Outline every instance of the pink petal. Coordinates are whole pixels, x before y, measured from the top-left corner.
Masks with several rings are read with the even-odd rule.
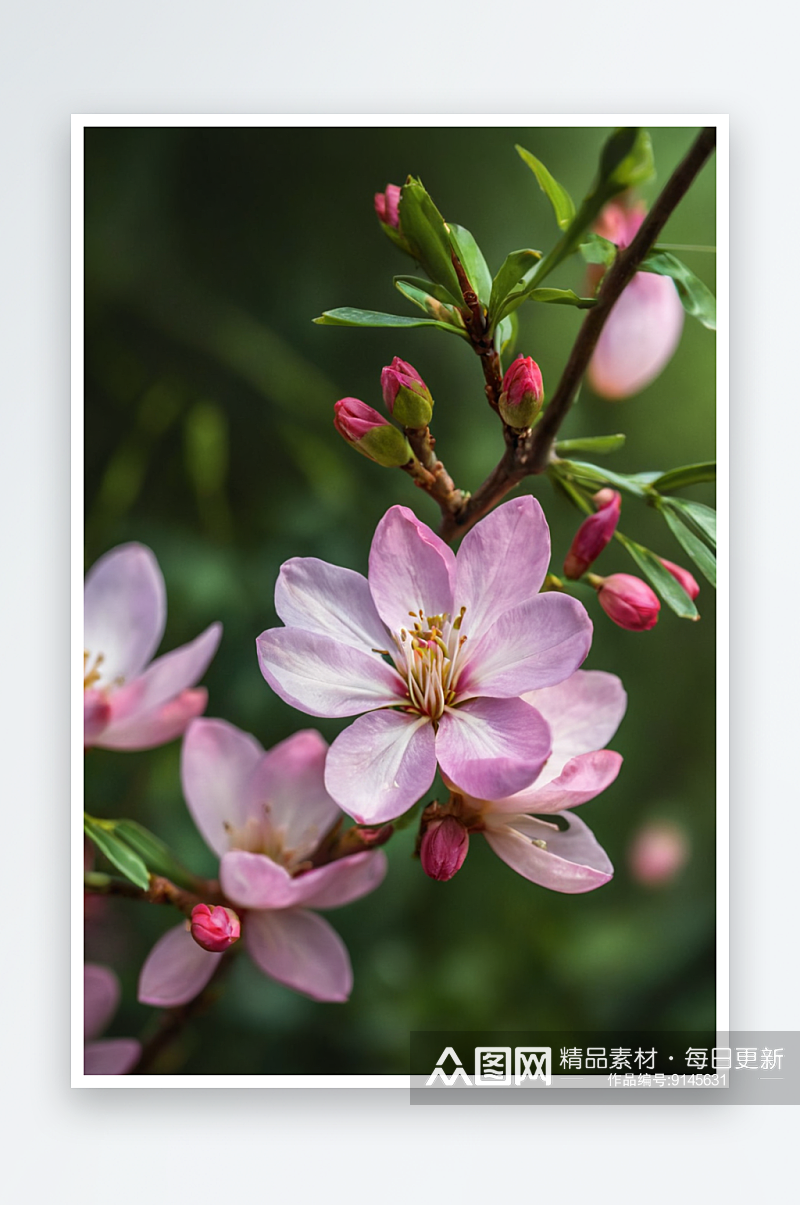
[[[295,558],[282,565],[275,591],[275,604],[278,615],[287,627],[298,628],[328,636],[337,641],[365,651],[375,648],[385,648],[388,637],[374,604],[366,578],[351,570],[329,564],[315,558]]]
[[[220,865],[220,883],[223,893],[235,905],[242,908],[263,909],[279,909],[291,906],[294,902],[291,877],[285,868],[264,854],[238,850],[233,850],[223,855]]]
[[[292,879],[293,903],[316,909],[336,908],[361,898],[376,889],[384,879],[388,868],[386,856],[382,850],[373,850],[355,854],[302,874]]]
[[[324,771],[328,745],[317,731],[303,729],[266,752],[256,765],[247,785],[248,811],[253,818],[267,818],[284,851],[293,854],[300,860],[312,853],[342,813],[324,786]]]
[[[185,1004],[198,995],[210,980],[219,961],[224,955],[207,952],[195,942],[185,924],[181,923],[163,935],[150,952],[140,974],[137,999],[142,1003],[164,1008],[171,1008]]]
[[[99,737],[107,726],[111,717],[111,708],[105,692],[93,689],[84,689],[84,747],[88,748],[96,743]]]
[[[214,623],[193,641],[166,654],[154,661],[141,676],[111,693],[112,718],[103,738],[112,740],[132,722],[147,716],[197,682],[202,676],[215,653],[222,633],[221,623]]]
[[[673,354],[680,338],[684,319],[684,312],[672,279],[649,273],[637,273],[614,306],[605,324],[590,362],[587,375],[593,389],[602,396],[612,399],[624,398],[641,390],[659,374]]]
[[[467,606],[461,631],[471,636],[486,631],[502,613],[536,596],[544,580],[550,558],[550,540],[548,527],[540,505],[532,496],[525,496],[505,503],[478,523],[464,538],[456,558],[455,607]]]
[[[478,640],[465,646],[465,662],[457,687],[461,696],[480,695],[495,697],[513,697],[536,688],[555,684],[572,675],[588,654],[592,636],[592,625],[584,606],[573,598],[548,592],[502,614]]]
[[[315,914],[301,909],[276,912],[254,912],[247,919],[245,938],[249,954],[264,973],[281,983],[316,1000],[331,1002],[345,1002],[352,989],[352,971],[347,951],[340,937],[326,921]]]
[[[510,795],[528,785],[536,778],[550,752],[550,734],[547,724],[536,710],[519,699],[480,698],[447,710],[441,718],[436,739],[436,754],[443,773],[461,789],[470,795],[482,799]]]
[[[406,693],[399,675],[378,654],[366,653],[322,635],[295,628],[265,630],[257,639],[259,664],[263,675],[271,687],[284,701],[309,715],[339,717],[354,715],[370,709],[394,704]]]
[[[582,804],[594,798],[614,782],[618,774],[623,760],[620,754],[609,750],[598,750],[582,754],[566,762],[560,774],[549,780],[550,760],[532,786],[521,791],[511,797],[492,802],[490,812],[499,814],[528,813],[551,813]]]
[[[140,716],[135,716],[126,722],[112,725],[93,742],[99,747],[121,750],[141,750],[148,749],[170,742],[183,734],[191,721],[204,712],[207,703],[208,691],[203,687],[187,689],[154,710]]]
[[[99,686],[107,687],[120,677],[129,680],[138,676],[151,659],[162,638],[166,619],[166,593],[162,574],[152,550],[142,545],[131,543],[113,549],[98,560],[86,576],[84,590],[84,646],[92,659],[102,654],[103,660],[97,667],[100,674]]]
[[[116,975],[108,967],[87,963],[84,967],[84,1038],[90,1039],[99,1035],[107,1026],[117,1009],[120,998],[120,986]]]
[[[369,560],[369,585],[379,616],[393,633],[409,625],[409,612],[422,610],[426,617],[447,613],[452,614],[454,601],[455,557],[451,549],[406,507],[394,505],[379,522],[372,543]]]
[[[255,738],[223,720],[197,719],[190,726],[184,739],[181,755],[181,778],[184,796],[195,823],[210,848],[220,856],[230,847],[228,829],[241,829],[250,815],[247,784],[263,754],[263,748]]]
[[[567,832],[560,832],[550,825],[522,816],[510,820],[509,824],[487,827],[484,834],[489,844],[496,854],[522,876],[544,887],[566,893],[580,893],[595,889],[609,881],[613,874],[613,867],[589,829],[577,817],[563,812],[563,817],[569,825]],[[545,840],[547,849],[543,849],[533,844],[533,840]]]
[[[435,740],[432,725],[428,719],[396,711],[382,710],[360,717],[333,742],[326,763],[325,781],[327,789],[342,809],[360,823],[377,824],[396,818],[418,801],[432,783],[436,770]]]
[[[624,715],[627,703],[627,696],[619,678],[615,675],[599,671],[578,671],[559,684],[526,693],[523,697],[544,715],[551,728],[553,740],[553,753],[543,773],[545,780],[556,777],[569,760],[577,755],[603,748],[614,735]]]
[[[120,1075],[130,1072],[141,1056],[141,1044],[133,1039],[121,1038],[88,1043],[84,1049],[84,1074],[89,1075]]]

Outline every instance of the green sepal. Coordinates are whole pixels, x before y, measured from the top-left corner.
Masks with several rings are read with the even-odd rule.
[[[482,252],[470,231],[454,223],[447,223],[451,246],[458,257],[469,281],[482,305],[488,308],[492,287],[492,277]]]
[[[623,433],[603,436],[579,438],[557,441],[555,445],[555,451],[558,456],[575,451],[579,452],[583,451],[603,455],[617,451],[625,445],[626,437]]]
[[[136,853],[114,833],[115,822],[98,820],[84,813],[84,831],[89,838],[114,866],[132,882],[143,890],[148,890],[150,877],[145,863],[140,856]]]
[[[697,319],[708,329],[716,330],[716,301],[714,295],[702,281],[681,261],[670,252],[650,252],[637,270],[669,277],[673,280],[684,310],[691,316]]]
[[[705,462],[677,468],[666,472],[656,477],[651,484],[660,493],[666,493],[699,483],[712,482],[716,481],[716,462]]]
[[[664,566],[656,554],[617,531],[614,536],[626,549],[636,564],[648,579],[655,590],[666,603],[679,617],[692,620],[699,619],[699,614],[692,600],[680,584]]]
[[[385,425],[376,426],[351,445],[358,451],[383,467],[392,468],[402,467],[410,462],[414,456],[411,446],[403,433],[387,422]]]
[[[563,230],[567,229],[576,214],[575,205],[566,189],[556,180],[539,160],[523,147],[516,145],[515,149],[525,163],[533,172],[541,189],[550,200],[558,226]]]

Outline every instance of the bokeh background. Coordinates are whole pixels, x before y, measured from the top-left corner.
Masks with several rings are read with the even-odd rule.
[[[501,128],[357,129],[96,128],[85,131],[86,566],[120,542],[137,539],[154,549],[166,579],[169,611],[164,650],[191,639],[213,619],[224,622],[222,645],[206,676],[210,714],[252,731],[266,747],[313,723],[331,740],[347,722],[309,720],[276,698],[259,674],[254,637],[277,622],[272,597],[279,566],[291,555],[317,556],[364,572],[373,528],[388,506],[401,501],[434,526],[438,510],[402,473],[382,469],[349,450],[331,426],[333,401],[349,394],[380,408],[379,370],[396,354],[414,363],[434,393],[437,445],[458,485],[474,490],[502,451],[497,420],[485,404],[478,360],[460,340],[428,328],[392,332],[318,327],[310,319],[341,304],[411,314],[391,279],[410,265],[382,234],[372,211],[372,193],[410,173],[421,177],[445,216],[471,229],[495,272],[509,250],[529,246],[547,250],[557,235],[549,204],[513,149],[517,141],[537,155],[577,199],[588,189],[606,129]],[[616,784],[580,811],[617,867],[613,882],[594,893],[567,897],[522,880],[475,838],[463,870],[447,885],[429,881],[413,857],[414,831],[404,830],[387,845],[391,873],[377,893],[328,916],[351,950],[356,985],[347,1005],[318,1005],[268,980],[241,956],[212,1008],[189,1024],[158,1065],[163,1073],[399,1073],[407,1070],[410,1030],[715,1027],[714,598],[703,580],[696,625],[679,620],[665,607],[655,630],[639,635],[617,629],[585,594],[596,634],[586,667],[619,673],[629,694],[628,714],[612,744],[626,759]],[[714,335],[687,318],[678,352],[660,377],[637,397],[613,405],[584,390],[562,432],[565,437],[625,431],[628,444],[607,463],[620,472],[661,469],[714,457]],[[180,742],[145,753],[90,752],[86,760],[86,809],[98,816],[135,818],[165,839],[192,870],[211,875],[217,866],[190,821],[178,784]],[[152,944],[176,919],[173,911],[114,899],[90,904],[85,957],[113,966],[123,981],[123,1003],[109,1033],[147,1036],[156,1012],[136,1002],[136,976]],[[523,306],[517,351],[535,356],[552,393],[582,317],[569,307]],[[684,869],[662,886],[644,885],[630,870],[629,847],[642,826],[661,819],[681,827],[691,852]],[[713,160],[670,220],[662,241],[703,246],[715,244]],[[685,564],[686,558],[656,513],[626,498],[620,528],[664,556]],[[580,519],[542,478],[524,485],[540,499],[551,525],[556,572]],[[650,202],[693,140],[695,129],[652,129],[658,177],[642,191]],[[714,254],[687,250],[680,256],[713,289]],[[548,282],[580,290],[584,267],[573,257]],[[599,572],[635,571],[615,543],[598,560]],[[707,485],[683,495],[714,502]]]

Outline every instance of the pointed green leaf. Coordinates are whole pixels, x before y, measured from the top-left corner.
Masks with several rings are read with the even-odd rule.
[[[512,312],[526,301],[532,301],[540,303],[568,305],[583,309],[593,307],[596,303],[595,298],[586,298],[580,297],[571,290],[530,287],[520,291],[515,291],[508,295],[500,307],[498,313],[501,318]]]
[[[434,326],[466,337],[465,331],[447,323],[437,320],[395,315],[379,312],[343,307],[322,313],[320,317],[313,320],[316,324],[349,327],[368,327],[403,328],[425,326]]]
[[[618,532],[615,537],[623,545],[659,595],[679,617],[694,620],[698,619],[699,615],[693,602],[683,588],[664,566],[655,553]]]
[[[517,145],[515,149],[522,159],[535,175],[541,189],[551,202],[558,226],[563,230],[567,229],[575,214],[575,206],[567,190],[557,182],[542,163],[523,147]]]
[[[624,446],[626,438],[623,433],[603,436],[579,438],[558,441],[555,446],[556,453],[560,456],[564,453],[587,451],[602,455],[608,454],[620,449]]]
[[[716,304],[715,297],[704,283],[681,261],[668,252],[651,252],[642,263],[639,270],[670,277],[674,282],[683,306],[688,314],[696,318],[709,329],[716,330]]]
[[[449,306],[453,306],[453,300],[445,288],[428,279],[406,274],[400,274],[393,277],[393,282],[397,288],[400,283],[407,284],[431,296],[437,300]]]
[[[401,294],[421,309],[431,318],[456,328],[459,332],[463,330],[463,322],[454,307],[447,305],[436,298],[423,288],[404,280],[395,278],[395,286]],[[421,281],[422,286],[428,282]]]
[[[618,249],[614,243],[596,233],[592,232],[586,235],[586,240],[580,244],[579,249],[586,263],[609,266],[614,262]]]
[[[488,308],[492,285],[492,277],[485,259],[475,239],[467,229],[453,223],[447,223],[451,245],[459,259],[469,281],[482,304]]]
[[[494,344],[501,358],[504,354],[512,355],[518,332],[518,318],[516,313],[512,313],[502,320],[497,327],[494,337]]]
[[[105,823],[84,815],[84,831],[110,862],[138,887],[147,890],[149,886],[149,874],[144,861],[107,827]]]
[[[676,512],[683,520],[696,534],[713,548],[716,549],[716,512],[711,508],[700,503],[665,496],[661,501],[661,506],[669,508]]]
[[[678,514],[669,507],[662,507],[661,512],[675,537],[711,585],[716,588],[716,556],[681,520]]]
[[[145,828],[134,821],[123,820],[114,822],[113,830],[114,835],[122,839],[133,851],[139,855],[152,873],[165,876],[178,885],[189,888],[195,885],[196,879],[176,859],[166,844]]]
[[[698,483],[711,482],[716,481],[716,462],[705,462],[681,467],[662,474],[653,481],[653,486],[659,493],[665,493]]]
[[[646,130],[636,127],[623,127],[616,130],[608,139],[601,153],[598,186],[602,191],[608,192],[609,197],[627,189],[644,183],[653,176],[655,168],[650,136]]]
[[[447,289],[452,303],[458,305],[462,300],[460,287],[451,256],[451,246],[444,219],[420,181],[410,178],[402,188],[399,206],[399,216],[401,232],[411,248],[412,253],[432,279]]]
[[[523,282],[527,275],[533,271],[541,258],[541,252],[530,249],[521,249],[508,254],[492,283],[489,306],[490,318],[493,324],[505,298]]]
[[[641,484],[631,475],[618,474],[589,463],[571,460],[559,460],[552,466],[554,470],[572,477],[580,484],[595,490],[605,485],[615,486],[625,492],[641,498],[646,496],[647,488]]]

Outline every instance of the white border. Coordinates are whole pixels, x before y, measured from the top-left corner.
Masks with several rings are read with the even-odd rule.
[[[717,126],[717,450],[718,472],[717,719],[717,906],[716,1029],[722,1032],[729,1030],[729,623],[729,116],[718,114],[603,114],[432,114],[302,114],[280,115],[234,114],[73,114],[71,121],[71,244],[72,266],[71,311],[72,480],[71,485],[71,648],[74,665],[83,664],[83,419],[84,331],[83,132],[86,127],[345,127],[600,127],[633,124],[654,127]],[[71,785],[72,803],[71,1082],[73,1087],[178,1088],[411,1088],[409,1075],[260,1075],[86,1076],[83,1071],[83,719],[80,693],[76,689],[71,704]]]

